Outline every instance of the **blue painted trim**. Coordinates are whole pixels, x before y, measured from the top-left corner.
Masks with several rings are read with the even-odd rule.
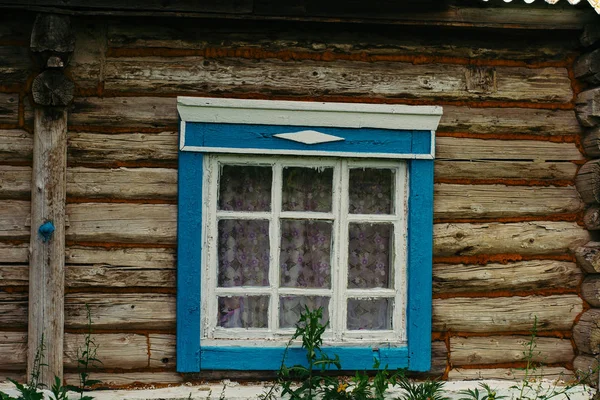
[[[202,368],[218,370],[277,370],[281,367],[281,363],[285,348],[281,347],[244,347],[222,346],[202,347],[201,354]],[[394,369],[406,367],[408,363],[408,352],[406,347],[373,349],[369,347],[323,347],[324,353],[331,358],[338,354],[343,370],[368,370],[373,369],[374,359],[379,359],[382,368],[387,365],[389,369]],[[293,347],[288,350],[285,361],[285,366],[300,365],[307,365],[306,351],[298,347]]]
[[[432,268],[433,208],[433,161],[427,160],[410,160],[409,165],[408,262],[408,280],[407,333],[409,364],[409,369],[413,371],[429,371],[431,363],[431,331],[432,309]]]
[[[177,372],[198,372],[200,368],[200,331],[201,277],[202,223],[202,192],[203,170],[203,154],[179,152],[178,189],[178,204],[177,289]]]
[[[254,149],[312,151],[318,151],[336,153],[354,153],[361,154],[368,153],[391,154],[431,154],[431,131],[392,130],[369,128],[361,128],[357,129],[345,128],[310,127],[292,126],[237,124],[195,123],[186,123],[185,146],[211,148]],[[297,132],[304,130],[316,130],[323,133],[343,138],[346,140],[333,142],[309,145],[275,137],[274,134]]]

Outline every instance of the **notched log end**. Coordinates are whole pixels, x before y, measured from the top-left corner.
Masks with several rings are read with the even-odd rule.
[[[36,77],[33,83],[32,88],[33,99],[36,105],[46,106],[63,107],[67,106],[73,101],[74,83],[59,70],[51,69],[45,71]]]

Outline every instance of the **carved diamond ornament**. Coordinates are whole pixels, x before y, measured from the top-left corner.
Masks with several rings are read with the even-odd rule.
[[[587,0],[599,15],[600,13],[600,0]],[[567,0],[570,4],[574,5],[579,3],[582,0]],[[545,0],[547,3],[552,4],[556,4],[559,0]],[[526,4],[527,3],[532,3],[536,0],[524,0]],[[503,0],[506,2],[510,2],[513,0]],[[487,0],[482,0],[485,1],[489,1]]]
[[[288,133],[276,134],[275,133],[274,137],[301,143],[309,145],[317,144],[340,141],[344,141],[344,138],[319,132],[314,130],[304,130],[302,131]]]

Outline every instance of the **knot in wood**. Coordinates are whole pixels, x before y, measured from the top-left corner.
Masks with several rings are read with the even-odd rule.
[[[50,69],[45,71],[36,77],[32,86],[32,93],[35,104],[43,106],[56,106],[63,107],[69,105],[73,99],[74,84],[69,78],[65,76],[61,70]]]

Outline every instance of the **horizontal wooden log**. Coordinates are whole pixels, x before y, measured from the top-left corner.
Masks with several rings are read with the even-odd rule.
[[[573,377],[572,371],[561,367],[543,367],[527,373],[530,374],[526,376],[526,371],[522,369],[508,368],[491,368],[487,369],[479,368],[478,369],[456,368],[451,370],[448,375],[448,380],[506,380],[517,381],[525,379],[527,377],[531,378],[532,372],[535,378],[552,380],[553,381],[557,380],[567,382],[571,381]]]
[[[598,358],[593,356],[584,354],[581,354],[574,358],[573,364],[573,368],[577,373],[578,376],[585,378],[585,382],[589,385],[596,388],[598,387],[599,378],[598,374],[599,370],[599,365]]]
[[[17,328],[22,329],[27,327],[28,309],[27,305],[28,301],[28,297],[27,293],[15,292],[17,293],[6,292],[0,291],[0,326],[4,328]]]
[[[582,137],[581,144],[584,150],[586,155],[590,158],[596,158],[600,157],[600,127],[596,127],[587,131]]]
[[[491,298],[465,298],[461,297],[445,299],[433,299],[433,331],[471,332],[495,332],[532,331],[534,324],[534,320],[537,316],[537,331],[554,330],[571,330],[575,319],[583,309],[583,301],[576,295],[554,295],[546,296],[507,297]]]
[[[573,329],[573,339],[579,351],[589,354],[600,354],[600,309],[589,309],[581,315],[579,320]]]
[[[600,243],[596,242],[590,242],[582,246],[575,248],[575,253],[578,265],[586,272],[591,273],[600,273]]]
[[[489,218],[528,215],[532,216],[536,215],[543,216],[564,213],[577,213],[583,209],[583,205],[574,187],[528,187],[493,185],[463,185],[435,184],[434,189],[434,218]]]
[[[596,84],[600,83],[600,49],[597,49],[591,52],[586,53],[577,59],[573,67],[573,70],[576,78],[587,82],[591,84]]]
[[[93,340],[96,351],[96,358],[102,363],[94,363],[93,367],[102,368],[112,368],[116,367],[122,369],[144,368],[148,366],[148,341],[145,335],[129,333],[117,333],[113,334],[97,333],[92,333],[91,338]],[[85,334],[72,334],[66,333],[64,341],[64,367],[74,369],[78,367],[78,360],[85,349]]]
[[[598,24],[594,24],[590,23],[585,26],[583,32],[580,37],[580,41],[582,45],[586,47],[591,46],[598,41],[600,41],[600,27]]]
[[[102,64],[105,56],[106,48],[106,31],[105,22],[100,19],[86,19],[72,18],[72,23],[76,40],[76,45],[71,58],[69,72],[78,90],[91,90],[96,91],[102,78]],[[84,79],[80,71],[85,71],[84,75],[88,78]]]
[[[562,254],[589,241],[589,233],[576,223],[562,222],[527,222],[523,223],[483,223],[479,224],[457,223],[434,224],[434,256],[446,256],[492,254],[504,253],[528,255],[543,254]]]
[[[159,26],[142,20],[135,24],[109,24],[107,34],[109,48],[128,49],[150,48],[155,49],[203,50],[215,48],[220,49],[245,49],[257,47],[266,52],[300,52],[317,53],[330,52],[346,54],[438,56],[461,57],[476,59],[506,59],[523,61],[556,60],[563,59],[567,50],[572,48],[572,43],[561,37],[553,37],[551,41],[541,35],[529,34],[527,43],[519,42],[519,37],[505,30],[502,35],[495,35],[483,38],[476,35],[462,35],[456,32],[445,30],[442,35],[438,30],[419,31],[419,35],[411,35],[411,28],[393,27],[394,35],[389,34],[392,30],[355,27],[350,31],[321,26],[317,29],[305,29],[289,24],[275,38],[271,33],[271,28],[259,23],[243,23],[234,29],[217,21],[205,20],[200,26],[192,21],[178,19],[176,24],[164,19]],[[454,45],[448,46],[448,41]]]
[[[565,103],[571,100],[573,95],[567,72],[565,68],[473,67],[449,64],[422,64],[383,62],[369,63],[339,60],[332,62],[306,60],[298,61],[285,61],[274,59],[262,59],[185,57],[145,58],[108,58],[104,71],[104,88],[114,92],[160,93],[212,93],[217,94],[266,93],[299,96],[321,96],[333,93],[337,96],[361,96],[375,98],[411,98],[428,99],[551,102]]]
[[[29,270],[28,265],[0,265],[0,287],[19,286],[28,286],[28,282]]]
[[[24,87],[28,77],[33,71],[33,66],[29,51],[26,47],[18,46],[0,46],[0,85],[11,88],[15,88]]]
[[[569,162],[539,162],[517,161],[499,161],[477,160],[454,161],[436,160],[434,175],[436,179],[508,179],[524,179],[548,181],[557,180],[573,180],[577,170],[577,165]]]
[[[105,165],[124,163],[150,163],[159,165],[164,163],[173,164],[177,161],[178,145],[178,133],[173,131],[147,134],[143,133],[108,134],[86,133],[70,133],[68,139],[68,156],[70,164]]]
[[[18,382],[26,382],[28,378],[27,375],[25,368],[21,371],[13,371],[7,370],[0,372],[0,377],[1,375],[3,380],[8,381],[8,379],[12,379]]]
[[[174,371],[147,371],[139,372],[125,372],[121,373],[115,372],[93,372],[90,377],[101,382],[96,387],[105,388],[116,388],[123,387],[128,388],[132,386],[160,384],[182,384],[184,380],[183,376]],[[71,385],[77,385],[79,381],[79,375],[76,373],[70,373],[68,372],[64,374],[65,383]]]
[[[453,366],[461,366],[486,364],[509,363],[524,361],[531,338],[526,336],[492,336],[488,337],[450,337],[451,362]],[[574,351],[570,340],[544,337],[535,337],[534,342],[535,347],[532,353],[531,361],[551,364],[571,362],[574,356]]]
[[[455,106],[444,106],[444,112],[438,130],[442,132],[452,132],[516,134],[529,134],[539,136],[570,135],[580,134],[582,130],[573,111],[563,110],[530,109],[518,108],[474,108]],[[135,128],[155,128],[174,127],[177,123],[176,102],[174,98],[162,97],[107,97],[103,98],[89,97],[80,97],[75,99],[73,109],[69,116],[69,124],[75,126],[92,126],[116,128],[120,127]]]
[[[71,241],[96,242],[132,242],[137,243],[172,244],[176,243],[176,226],[177,206],[168,204],[113,204],[91,203],[80,203],[67,205],[67,213],[68,225],[66,229],[66,238]]]
[[[581,285],[581,294],[582,298],[588,302],[592,307],[600,307],[600,274],[591,274],[586,276]]]
[[[105,170],[79,167],[67,169],[67,196],[90,198],[133,199],[177,199],[177,170],[161,168],[122,168]]]
[[[583,221],[586,229],[591,231],[596,230],[600,230],[600,206],[593,204],[587,208],[584,214]]]
[[[0,165],[0,199],[30,199],[31,176],[32,172],[31,167],[17,166]]]
[[[0,130],[0,159],[3,162],[31,162],[32,158],[33,136],[24,130],[12,129],[14,130]]]
[[[92,323],[94,328],[121,330],[126,329],[151,329],[155,330],[166,329],[174,329],[176,316],[175,307],[175,296],[167,294],[152,294],[144,293],[140,294],[130,293],[111,294],[89,293],[74,293],[65,295],[65,328],[84,328],[88,325],[86,305],[89,306]]]
[[[592,204],[600,202],[600,160],[594,160],[588,162],[581,167],[578,172],[575,181],[576,187],[583,201],[587,204]]]
[[[19,96],[18,94],[4,93],[0,93],[0,124],[18,125],[18,118]]]
[[[97,264],[127,267],[131,267],[161,269],[175,269],[175,249],[171,248],[106,248],[75,246],[67,246],[66,253],[65,263],[77,265],[99,265]]]
[[[0,369],[5,370],[26,370],[27,346],[27,332],[0,332]],[[0,372],[0,382],[5,378]]]
[[[104,265],[85,266],[75,265],[68,265],[65,271],[65,285],[72,288],[87,287],[141,287],[145,288],[152,287],[161,287],[176,288],[176,274],[174,268],[155,269],[151,268],[127,267]],[[0,266],[0,278],[2,275],[3,270]]]
[[[0,203],[0,239],[17,239],[22,240],[29,239],[30,233],[30,219],[31,209],[29,201],[7,200],[2,200]]]
[[[600,122],[600,88],[595,88],[581,92],[577,97],[576,102],[576,111],[577,117],[581,124],[586,127],[596,127]]]
[[[449,353],[445,342],[443,341],[433,341],[431,348],[431,367],[428,373],[430,375],[441,377],[445,373],[448,362],[448,357]]]
[[[583,278],[583,271],[574,263],[549,260],[533,260],[502,264],[491,263],[484,265],[446,264],[433,264],[433,293],[450,293],[471,292],[486,293],[496,291],[522,291],[556,289],[577,289]]]
[[[150,346],[149,353],[149,367],[154,368],[174,368],[176,365],[176,336],[171,334],[148,334]]]
[[[29,243],[23,243],[19,244],[7,243],[0,242],[0,263],[8,264],[13,263],[27,263],[29,254],[28,255],[28,251]]]

